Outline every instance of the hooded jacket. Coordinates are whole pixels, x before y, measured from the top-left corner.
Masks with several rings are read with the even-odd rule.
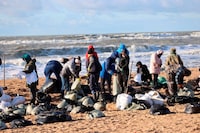
[[[125,51],[125,52],[129,57],[129,52],[126,47],[125,44],[121,43],[120,44],[120,45],[118,49],[111,54],[111,57],[117,59],[115,58],[119,58],[121,53],[123,52],[121,51]]]
[[[86,61],[87,61],[89,57],[88,58],[88,53],[90,50],[90,54],[94,55],[97,59],[98,57],[97,53],[96,53],[94,48],[93,45],[89,45],[88,48],[88,49],[85,56],[86,56]]]
[[[162,64],[162,60],[158,57],[157,53],[153,53],[151,56],[150,61],[150,73],[153,74],[160,74],[160,69]]]
[[[70,59],[67,63],[64,64],[60,74],[62,74],[60,75],[64,77],[73,75],[74,77],[78,78],[79,76],[80,69],[77,69],[75,61],[75,58]],[[81,67],[80,65],[79,67]]]
[[[26,54],[24,54],[22,58],[26,61],[26,64],[24,70],[21,72],[24,72],[26,75],[27,83],[30,84],[34,82],[38,82],[38,77],[36,65],[36,59],[31,59],[30,55]]]
[[[183,62],[181,58],[177,53],[176,55],[176,50],[172,48],[170,51],[170,55],[168,56],[167,57],[165,63],[165,69],[167,73],[175,72],[173,73],[175,73],[180,66],[183,66]]]

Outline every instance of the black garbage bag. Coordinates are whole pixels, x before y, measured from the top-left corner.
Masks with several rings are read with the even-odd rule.
[[[31,122],[32,121],[26,120],[23,118],[19,119],[15,119],[10,122],[10,127],[13,128],[19,128],[31,125],[33,125],[33,123]]]
[[[39,90],[36,94],[36,99],[37,103],[43,103],[50,104],[51,100],[51,96],[50,95],[40,91]]]
[[[186,105],[184,112],[188,114],[200,113],[200,103],[190,103]]]
[[[68,121],[72,121],[72,119],[70,115],[66,114],[66,112],[64,111],[54,110],[50,110],[52,111],[45,111],[37,115],[36,119],[36,123],[40,125],[47,123],[61,122]]]
[[[46,93],[60,93],[61,92],[61,88],[59,88],[59,84],[58,80],[54,79],[50,79],[46,81],[42,86],[39,91]]]

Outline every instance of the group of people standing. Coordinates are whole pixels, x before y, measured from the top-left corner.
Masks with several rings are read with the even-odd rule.
[[[172,48],[170,49],[170,53],[167,57],[164,64],[162,64],[162,61],[160,57],[162,56],[163,52],[162,50],[158,50],[156,53],[152,54],[150,61],[150,73],[152,76],[152,81],[154,89],[157,89],[159,85],[158,84],[158,77],[160,73],[161,69],[161,66],[164,65],[164,67],[163,67],[165,71],[166,77],[167,82],[166,95],[170,96],[177,95],[177,92],[184,87],[184,76],[189,76],[191,73],[192,72],[185,67],[181,58],[176,52],[176,48]]]
[[[166,75],[167,84],[166,91],[166,95],[170,96],[177,95],[177,92],[184,87],[184,76],[189,76],[191,73],[192,72],[185,67],[181,58],[176,52],[176,48],[172,48],[170,49],[170,53],[167,57],[164,64],[162,63],[161,56],[163,55],[164,51],[160,50],[158,50],[150,56],[150,64],[149,71],[146,65],[139,61],[138,61],[136,65],[137,67],[137,73],[140,74],[141,74],[141,80],[142,82],[147,84],[148,86],[149,84],[152,89],[158,89],[160,86],[158,82],[158,77],[161,71],[161,67],[165,69],[164,70]]]
[[[101,94],[105,94],[107,89],[110,94],[112,93],[111,85],[112,81],[112,76],[116,76],[119,84],[121,88],[121,93],[126,93],[127,91],[129,75],[129,63],[130,61],[129,52],[125,45],[126,44],[121,43],[118,49],[113,52],[109,57],[105,59],[101,65],[100,63],[98,55],[93,45],[89,45],[85,55],[86,62],[86,69],[88,78],[88,82],[90,90],[94,100],[97,101],[100,95]],[[53,72],[58,82],[58,87],[61,91],[61,96],[63,97],[65,92],[70,90],[70,81],[79,78],[79,72],[80,74],[82,64],[80,55],[77,57],[64,58],[60,61],[54,60],[50,60],[46,65],[44,70],[44,74],[46,78],[46,83],[50,79]],[[183,63],[179,55],[176,54],[176,49],[172,47],[170,54],[167,58],[165,64],[165,68],[167,75],[168,84],[168,88],[169,95],[175,95],[178,88],[182,87],[183,83],[183,76],[182,71]],[[156,89],[158,85],[158,77],[160,73],[162,64],[161,55],[162,57],[163,51],[159,50],[152,54],[150,60],[150,64],[149,71],[147,66],[140,61],[136,62],[137,69],[137,73],[141,73],[141,80],[149,85],[151,84],[152,88]],[[36,60],[31,58],[29,54],[24,54],[22,58],[26,63],[25,67],[22,73],[24,73],[27,81],[27,85],[30,89],[32,94],[31,103],[35,104],[37,86],[38,84],[38,80],[37,69],[35,64]]]
[[[86,53],[86,67],[89,78],[89,85],[94,99],[97,100],[98,100],[99,96],[99,94],[104,94],[106,93],[106,89],[105,87],[107,86],[107,89],[111,95],[112,90],[111,87],[112,80],[112,76],[118,76],[118,80],[121,88],[122,88],[122,92],[124,92],[127,86],[129,71],[129,60],[130,60],[129,56],[129,52],[126,48],[124,44],[121,43],[118,49],[112,53],[110,57],[106,58],[106,60],[101,64],[100,64],[97,53],[96,52],[92,44],[88,46],[88,50]],[[100,83],[99,85],[99,81],[100,79]]]

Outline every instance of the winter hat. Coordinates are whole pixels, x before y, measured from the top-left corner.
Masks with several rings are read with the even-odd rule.
[[[163,52],[160,48],[159,50],[156,51],[157,55],[160,55],[161,54],[162,56]]]
[[[94,48],[93,45],[89,45],[88,48],[88,52],[90,49],[93,53],[94,52]]]
[[[140,65],[141,66],[142,65],[141,61],[138,61],[136,64],[136,66]]]
[[[29,62],[31,60],[31,56],[28,54],[24,54],[22,57],[22,59],[26,61],[27,62]]]
[[[176,48],[171,48],[170,51],[171,54],[176,54]]]
[[[76,64],[80,64],[82,62],[77,58],[75,58],[75,62]]]
[[[126,49],[125,44],[121,43],[120,44],[120,45],[118,49],[116,50],[120,53],[122,53],[122,51],[124,51]]]
[[[126,49],[125,44],[121,43],[120,44],[119,48],[123,50],[125,50]]]

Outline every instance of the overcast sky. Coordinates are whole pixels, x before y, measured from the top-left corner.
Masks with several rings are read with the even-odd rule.
[[[71,34],[79,34],[102,33],[118,33],[141,32],[154,32],[177,31],[200,31],[200,0],[0,0],[0,36],[33,35],[48,35]]]

